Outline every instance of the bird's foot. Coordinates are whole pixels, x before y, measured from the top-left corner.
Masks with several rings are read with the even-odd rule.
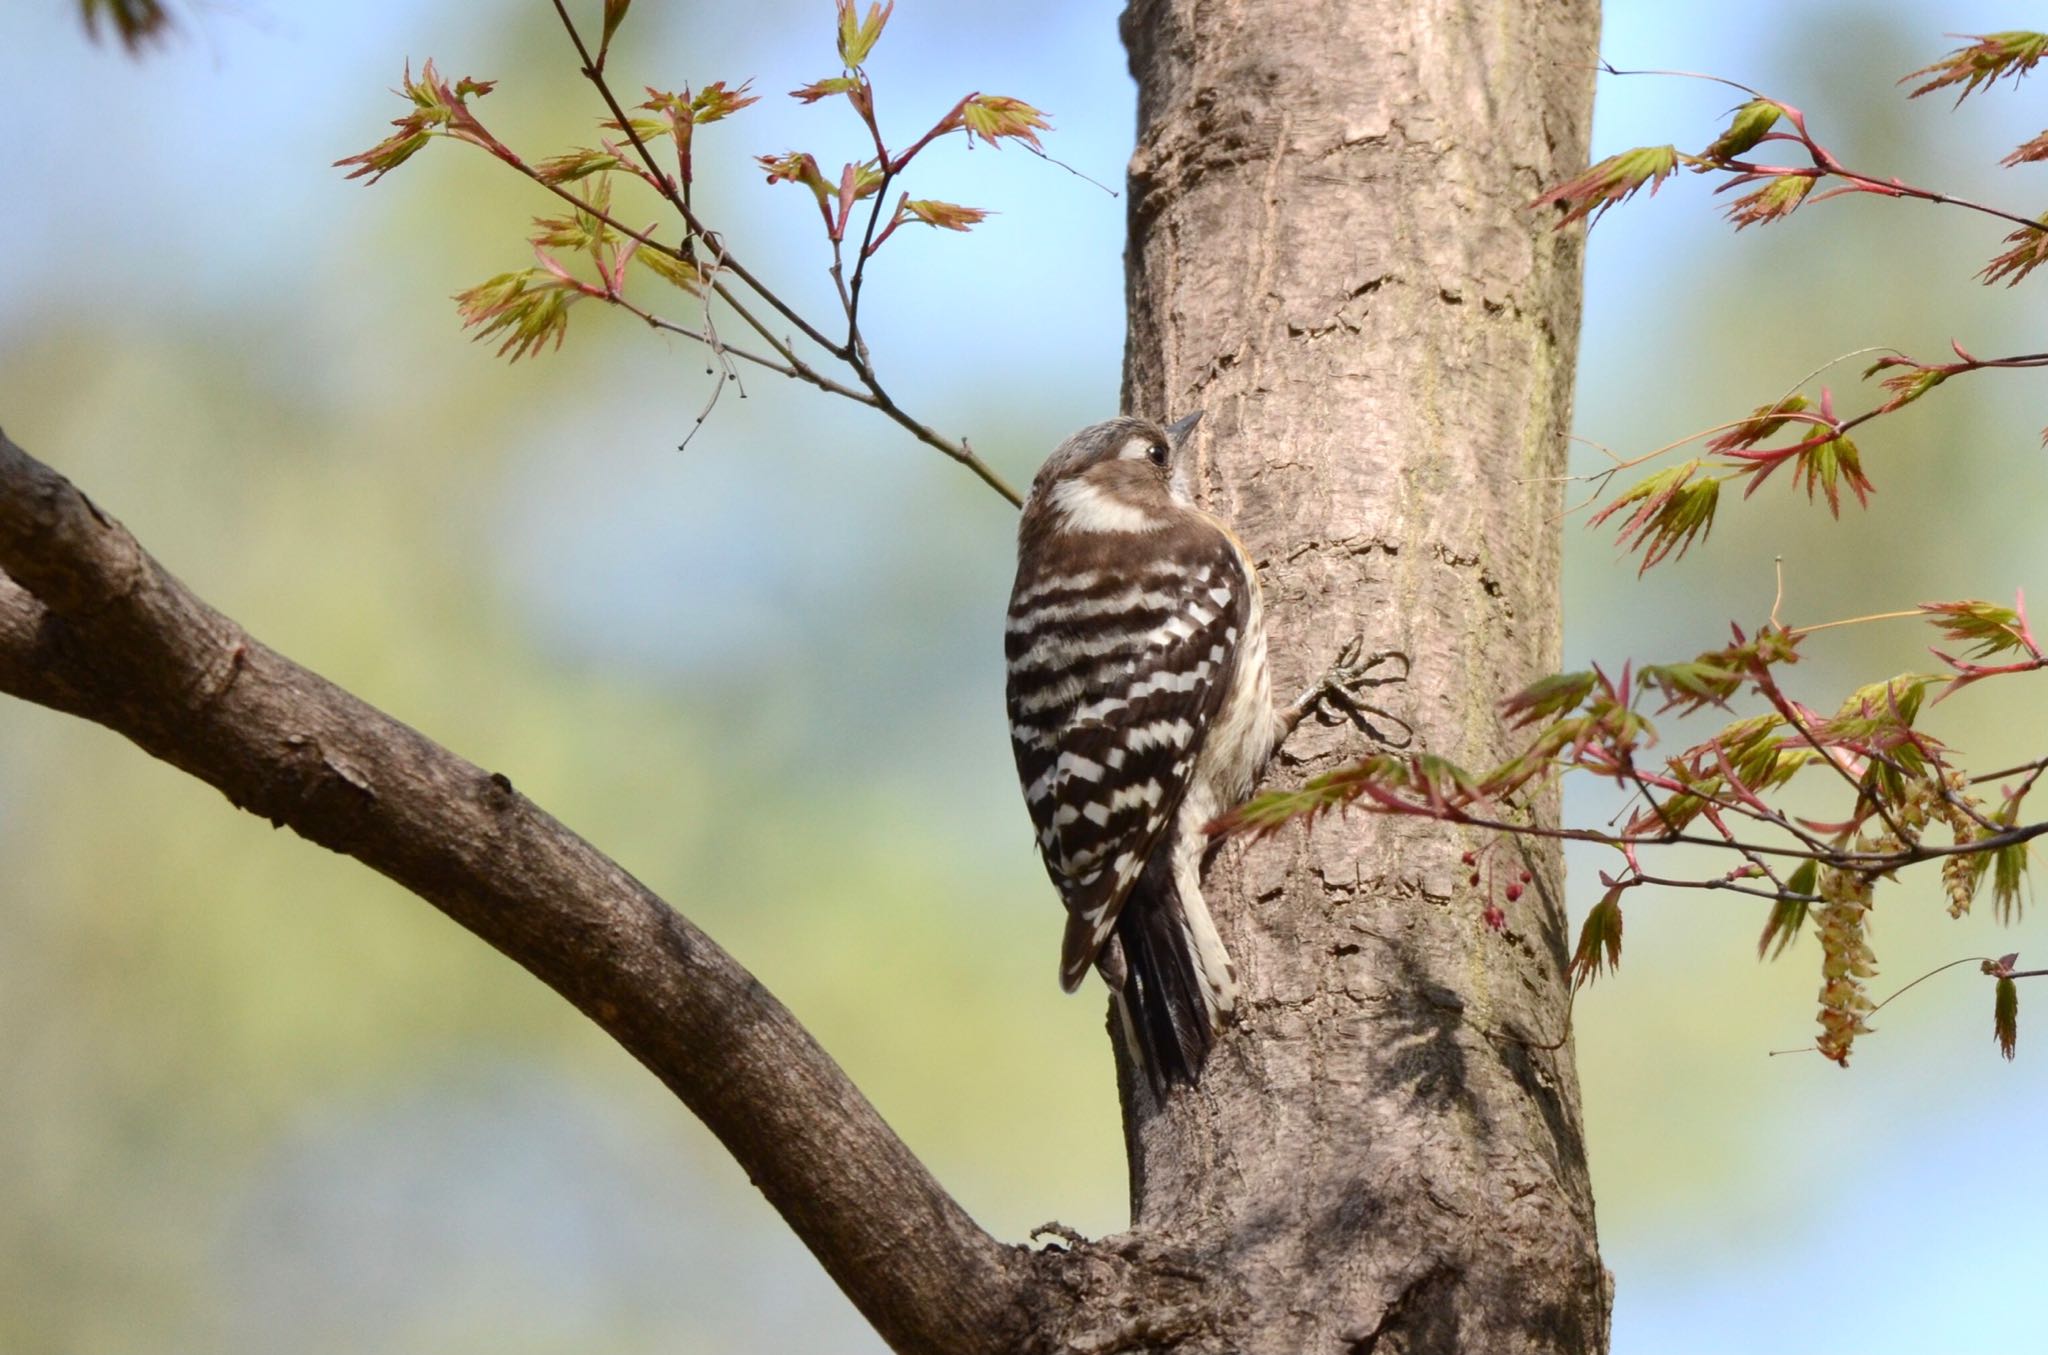
[[[1351,722],[1377,743],[1388,748],[1406,748],[1413,742],[1413,728],[1405,720],[1364,700],[1364,693],[1379,686],[1405,682],[1410,672],[1410,659],[1404,652],[1388,650],[1366,653],[1363,635],[1347,642],[1329,669],[1280,714],[1285,731],[1290,733],[1312,713],[1326,727]],[[1401,667],[1399,673],[1377,673],[1383,665],[1398,660]],[[1398,731],[1391,737],[1372,721],[1377,718]]]

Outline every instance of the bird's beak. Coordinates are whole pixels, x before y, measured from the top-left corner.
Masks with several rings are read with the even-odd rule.
[[[1197,410],[1170,424],[1166,429],[1175,452],[1179,450],[1203,416],[1203,411]]]

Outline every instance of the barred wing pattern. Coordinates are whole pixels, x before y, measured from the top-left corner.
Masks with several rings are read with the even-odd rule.
[[[1210,726],[1230,689],[1239,639],[1250,611],[1250,585],[1237,551],[1224,531],[1198,519],[1184,528],[1133,538],[1110,536],[1092,560],[1062,559],[1056,568],[1036,569],[1026,553],[1007,622],[1008,700],[1013,748],[1041,853],[1070,913],[1059,972],[1064,989],[1075,990],[1115,928],[1118,915],[1148,861],[1168,842]]]

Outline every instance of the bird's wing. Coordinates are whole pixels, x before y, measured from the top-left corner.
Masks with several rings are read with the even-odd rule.
[[[1008,634],[1008,692],[1013,748],[1044,861],[1071,914],[1061,962],[1061,983],[1073,990],[1115,927],[1117,915],[1140,872],[1171,831],[1208,731],[1230,687],[1253,587],[1227,535],[1209,528],[1163,552],[1153,548],[1130,569],[1097,571],[1069,589],[1021,581]]]

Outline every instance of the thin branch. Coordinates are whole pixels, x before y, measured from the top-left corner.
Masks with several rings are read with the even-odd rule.
[[[963,440],[952,440],[908,413],[884,390],[870,367],[857,327],[857,290],[851,295],[841,281],[840,292],[849,323],[848,341],[836,344],[732,257],[720,237],[707,229],[644,142],[596,63],[562,0],[553,0],[555,10],[582,62],[582,72],[599,93],[616,122],[646,166],[653,183],[682,218],[690,234],[716,253],[716,268],[730,272],[799,331],[835,359],[847,363],[874,398],[860,400],[881,412],[922,442],[964,466],[1016,508],[1022,506],[1023,498]],[[838,394],[848,389],[823,377],[778,340],[720,283],[713,290],[763,336],[802,380]],[[558,185],[547,183],[521,162],[521,169],[538,183],[626,235],[675,258],[694,263],[686,251],[663,245],[598,211]],[[858,279],[863,259],[856,262],[855,274]],[[877,192],[877,212],[885,193]],[[835,263],[835,283],[842,277]]]
[[[619,127],[644,162],[665,197],[674,206],[693,235],[708,240],[711,236],[633,127],[631,119],[599,69],[562,0],[553,0],[555,9],[582,62],[581,70],[607,105]],[[803,333],[833,355],[844,359],[848,354],[819,331],[728,253],[720,244],[719,251],[723,265]]]
[[[102,724],[220,790],[237,806],[368,865],[428,901],[566,997],[663,1081],[709,1127],[884,1338],[896,1349],[987,1355],[1024,1348],[1048,1295],[1035,1278],[1044,1263],[987,1235],[955,1203],[798,1021],[728,954],[615,863],[516,792],[508,778],[479,768],[268,648],[194,595],[68,482],[0,434],[0,691]]]

